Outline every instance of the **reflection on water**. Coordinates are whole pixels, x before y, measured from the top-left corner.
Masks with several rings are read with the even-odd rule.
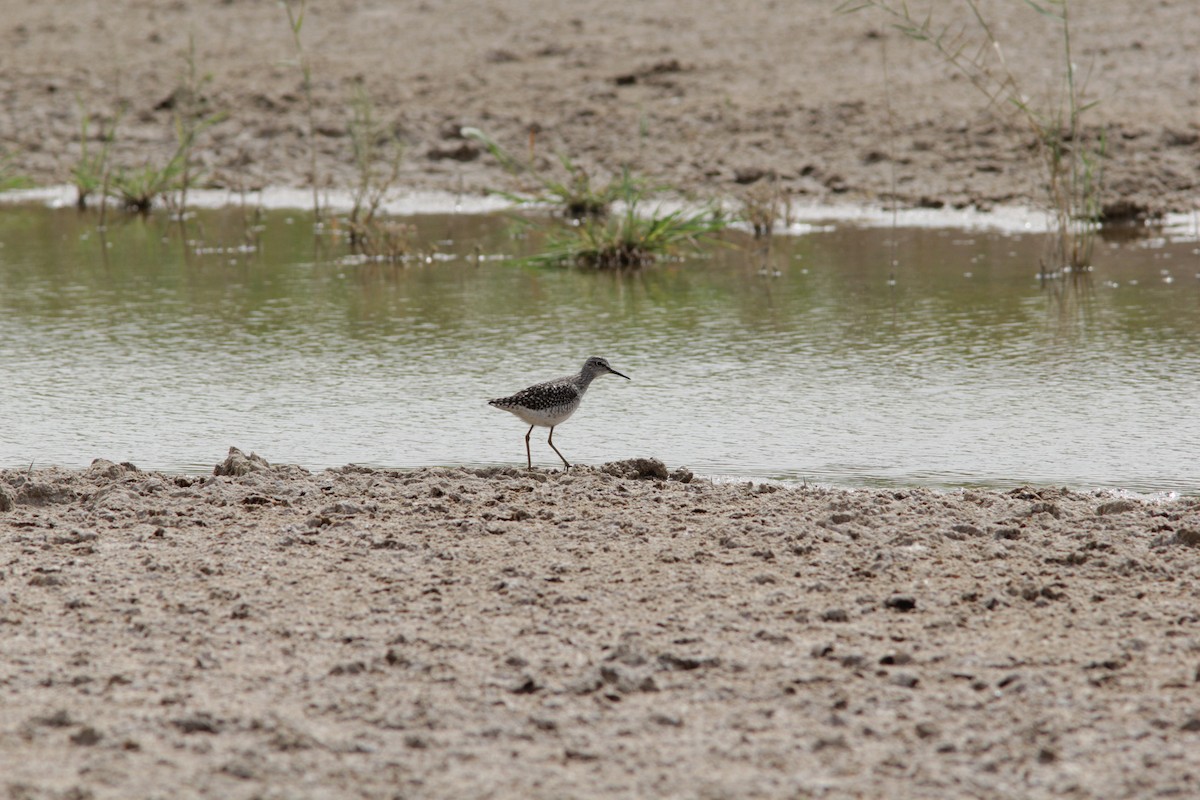
[[[522,252],[500,217],[432,216],[414,220],[438,259],[401,266],[348,263],[314,241],[306,214],[268,211],[255,231],[238,210],[201,213],[183,232],[167,219],[122,219],[101,237],[91,217],[39,208],[0,207],[0,466],[83,465],[95,457],[132,461],[144,468],[206,472],[230,444],[314,469],[348,463],[403,467],[436,464],[524,464],[524,425],[485,400],[576,369],[587,355],[604,355],[633,382],[599,381],[554,441],[570,460],[589,464],[644,454],[706,474],[769,477],[848,485],[1011,485],[1025,482],[1197,492],[1200,483],[1200,262],[1195,241],[1144,240],[1099,248],[1095,273],[1071,290],[1037,281],[1040,238],[940,230],[867,230],[839,227],[776,241],[766,263],[739,246],[627,276],[527,269],[477,256]],[[552,468],[558,461],[541,436],[534,436],[534,462]]]

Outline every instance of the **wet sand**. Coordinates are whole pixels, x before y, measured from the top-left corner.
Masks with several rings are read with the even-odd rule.
[[[1200,628],[1200,499],[1159,502],[1047,488],[1009,491],[843,490],[709,482],[649,460],[550,472],[511,469],[384,471],[350,467],[313,474],[234,453],[209,477],[154,474],[100,460],[87,469],[0,472],[1,687],[0,790],[13,798],[243,797],[1117,797],[1191,796],[1200,782]]]

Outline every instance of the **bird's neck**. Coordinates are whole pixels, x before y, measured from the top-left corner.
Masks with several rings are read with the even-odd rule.
[[[598,373],[588,370],[583,370],[575,377],[574,382],[577,387],[582,391],[586,390]]]

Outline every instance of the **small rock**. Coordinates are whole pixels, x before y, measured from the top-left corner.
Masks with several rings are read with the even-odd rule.
[[[215,734],[219,733],[221,729],[221,722],[208,713],[201,712],[192,715],[171,720],[171,724],[183,733],[188,734],[198,733]]]
[[[895,595],[884,601],[884,606],[893,610],[904,613],[911,611],[916,608],[917,603],[916,599],[910,596],[902,595]]]
[[[463,142],[455,147],[431,147],[426,154],[427,158],[434,161],[449,160],[464,162],[475,161],[481,154],[481,150],[477,147],[468,142]]]
[[[1176,533],[1174,539],[1177,544],[1193,547],[1200,547],[1200,530],[1188,528],[1180,528]],[[0,500],[0,508],[2,508],[2,500]]]
[[[17,495],[13,500],[14,504],[18,503],[37,506],[42,506],[72,502],[78,498],[77,493],[69,487],[44,483],[28,483],[21,487]]]
[[[614,660],[629,666],[641,666],[648,660],[640,644],[640,638],[636,633],[628,632],[621,635],[621,640],[605,660]]]
[[[350,675],[362,674],[367,668],[365,663],[361,661],[354,661],[336,665],[327,673],[331,676]]]
[[[74,744],[82,746],[91,746],[96,744],[103,738],[101,733],[91,726],[85,726],[70,737],[70,741]]]
[[[1030,516],[1040,513],[1046,513],[1057,519],[1062,518],[1062,511],[1056,504],[1049,502],[1037,502],[1032,504],[1028,512]]]
[[[572,748],[567,748],[564,752],[566,760],[587,761],[594,761],[599,759],[599,755],[592,753]]]
[[[1128,500],[1118,500],[1105,503],[1097,507],[1095,512],[1098,516],[1102,516],[1129,512],[1136,509],[1137,505]]]
[[[635,458],[605,464],[600,468],[602,472],[617,477],[628,479],[655,478],[665,481],[669,477],[665,464],[657,458]]]
[[[674,481],[686,484],[692,482],[694,476],[692,471],[686,467],[682,466],[672,471],[668,476],[668,480]]]
[[[128,462],[117,464],[102,458],[93,460],[85,472],[91,478],[104,478],[115,480],[121,478],[130,473],[139,473],[140,471],[136,466]]]
[[[829,622],[842,623],[849,621],[849,614],[845,609],[837,608],[831,608],[822,613],[821,618],[825,621]]]
[[[526,676],[521,680],[509,689],[514,694],[522,695],[529,694],[535,694],[542,688],[532,676]]]
[[[69,714],[65,709],[61,709],[48,716],[35,717],[30,720],[30,724],[40,726],[51,727],[55,728],[68,727],[75,724],[71,719]]]
[[[1001,679],[996,683],[996,687],[1002,689],[1019,684],[1021,677],[1019,673],[1011,673]]]
[[[1123,669],[1128,663],[1129,658],[1123,654],[1112,658],[1091,661],[1085,664],[1083,670],[1106,670],[1115,671]]]
[[[734,182],[738,184],[745,185],[754,183],[769,175],[769,171],[760,167],[754,166],[748,167],[736,168],[734,171]]]
[[[844,736],[839,735],[835,737],[821,737],[814,742],[813,749],[815,753],[826,749],[834,749],[845,750],[850,748]]]
[[[908,653],[901,651],[887,654],[881,657],[879,661],[880,665],[903,665],[912,663],[913,657]]]
[[[271,466],[265,459],[253,452],[248,457],[236,447],[230,447],[229,452],[226,459],[214,467],[213,472],[214,476],[242,476],[253,472],[270,470]]]
[[[14,500],[11,494],[5,485],[0,485],[0,512],[4,512],[11,511],[15,505]]]
[[[715,667],[720,665],[721,661],[718,657],[704,657],[678,656],[671,654],[663,654],[658,657],[658,662],[664,668],[671,671],[689,671],[701,668]]]
[[[909,673],[905,673],[901,672],[891,676],[890,681],[893,685],[899,686],[905,688],[914,688],[918,685],[919,681],[918,677]]]
[[[599,668],[599,675],[604,683],[614,687],[620,694],[630,694],[638,692],[654,692],[659,690],[652,676],[647,675],[639,677],[636,673],[610,665],[606,665]]]

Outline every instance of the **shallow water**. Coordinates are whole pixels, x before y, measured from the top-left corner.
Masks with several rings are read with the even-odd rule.
[[[121,219],[101,236],[94,215],[37,207],[0,207],[0,467],[84,465],[97,456],[168,471],[209,471],[230,445],[314,469],[351,463],[396,467],[438,464],[524,464],[524,425],[485,400],[575,370],[587,355],[603,355],[634,380],[598,379],[577,415],[556,431],[555,443],[570,460],[592,464],[634,456],[654,456],[700,473],[856,485],[1006,486],[1029,483],[1155,491],[1200,492],[1200,247],[1191,235],[1101,244],[1094,273],[1079,280],[1037,280],[1044,238],[957,230],[822,228],[798,237],[776,237],[770,255],[757,254],[744,238],[699,258],[624,276],[521,268],[494,258],[529,246],[510,235],[502,216],[439,215],[413,218],[422,238],[438,246],[436,259],[402,266],[351,263],[327,239],[315,240],[307,214],[272,211],[253,221],[239,209],[202,212],[183,229],[163,217]],[[534,463],[551,468],[558,463],[540,428],[534,435]]]

